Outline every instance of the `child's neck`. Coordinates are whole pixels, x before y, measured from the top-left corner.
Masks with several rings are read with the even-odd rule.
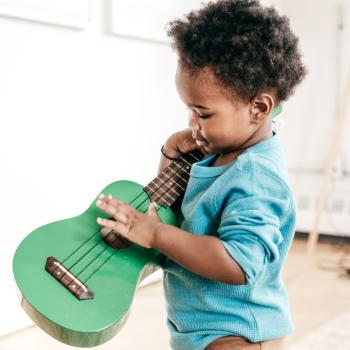
[[[272,125],[268,125],[261,127],[252,138],[245,146],[244,144],[244,149],[242,149],[230,152],[225,153],[221,153],[217,156],[215,160],[211,165],[212,166],[219,166],[224,165],[234,160],[242,153],[248,148],[253,146],[258,143],[263,141],[273,136]]]

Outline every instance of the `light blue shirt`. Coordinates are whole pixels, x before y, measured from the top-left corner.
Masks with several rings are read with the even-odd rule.
[[[168,258],[164,261],[164,285],[168,322],[171,338],[171,348],[178,350],[202,350],[215,339],[226,336],[242,336],[253,342],[281,337],[291,332],[294,328],[290,313],[287,293],[281,278],[281,270],[294,235],[296,215],[295,201],[288,182],[287,168],[278,135],[273,136],[247,149],[235,160],[222,166],[210,166],[217,155],[208,155],[200,162],[193,164],[190,179],[182,202],[179,220],[181,229],[200,235],[213,235],[219,238],[229,254],[241,267],[245,273],[247,285],[234,285],[216,281],[192,273]],[[202,259],[206,258],[205,251]]]

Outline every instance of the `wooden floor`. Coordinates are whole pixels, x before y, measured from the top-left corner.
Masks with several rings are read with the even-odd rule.
[[[289,336],[289,342],[293,344],[301,339],[306,335],[344,312],[350,309],[350,277],[339,277],[341,271],[335,268],[341,256],[341,248],[333,244],[319,243],[316,253],[311,259],[306,253],[306,242],[297,238],[294,242],[284,270],[284,279],[288,290],[296,328],[295,332]],[[161,282],[140,289],[137,293],[128,322],[118,335],[109,342],[93,349],[106,350],[143,350],[147,349],[158,350],[170,349],[168,343],[169,339],[166,327],[166,316],[164,308],[164,301]],[[64,345],[51,338],[35,326],[27,328],[0,338],[0,350],[63,350],[75,348]]]

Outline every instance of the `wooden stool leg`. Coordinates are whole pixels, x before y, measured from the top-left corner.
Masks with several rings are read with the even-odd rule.
[[[335,164],[337,155],[341,144],[342,136],[343,131],[345,127],[349,101],[350,101],[350,68],[349,66],[347,80],[337,119],[334,132],[333,139],[329,156],[324,172],[324,176],[321,188],[319,193],[315,215],[314,223],[312,228],[309,234],[307,245],[307,249],[309,254],[313,253],[315,249],[318,238],[319,232],[319,227],[326,202],[326,199],[329,192],[332,178],[333,171]]]

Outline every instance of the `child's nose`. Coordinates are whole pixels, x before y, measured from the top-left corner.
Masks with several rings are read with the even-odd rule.
[[[200,130],[199,119],[196,113],[192,111],[190,111],[188,119],[188,127],[192,129],[193,130],[199,131]]]

